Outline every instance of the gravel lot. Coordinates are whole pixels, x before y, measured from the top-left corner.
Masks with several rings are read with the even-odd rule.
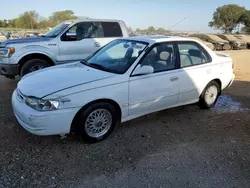
[[[250,66],[246,66],[250,58],[250,51],[228,52],[233,56],[235,63],[235,70],[238,80],[228,89],[222,95],[215,108],[208,110],[201,110],[195,105],[186,106],[155,113],[123,124],[116,128],[112,135],[104,141],[96,144],[87,145],[73,135],[63,138],[58,136],[46,137],[33,136],[21,128],[16,121],[11,108],[10,98],[17,82],[0,77],[0,188],[17,187],[44,187],[48,188],[57,187],[82,188],[93,187],[197,187],[250,187],[250,117],[248,107],[250,110]]]

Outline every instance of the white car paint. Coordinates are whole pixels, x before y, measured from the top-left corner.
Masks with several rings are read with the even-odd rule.
[[[101,99],[108,99],[114,101],[119,105],[121,112],[121,123],[143,115],[172,107],[198,102],[199,97],[206,86],[211,80],[218,79],[221,83],[221,90],[230,86],[235,78],[232,67],[232,58],[225,54],[217,54],[205,45],[193,39],[178,37],[145,37],[135,37],[120,39],[123,40],[130,40],[147,42],[149,47],[157,43],[166,42],[191,41],[195,42],[202,46],[211,56],[212,62],[195,66],[145,75],[131,77],[136,65],[145,54],[145,50],[141,53],[137,59],[124,74],[116,74],[95,69],[82,64],[78,62],[47,68],[24,76],[19,82],[17,88],[13,93],[12,98],[12,104],[15,115],[20,124],[28,131],[37,135],[49,135],[66,134],[70,132],[72,122],[78,111],[88,103]],[[26,105],[24,101],[27,96],[33,96],[39,98],[57,100],[61,102],[57,110],[39,112]],[[21,93],[22,99],[19,98]]]

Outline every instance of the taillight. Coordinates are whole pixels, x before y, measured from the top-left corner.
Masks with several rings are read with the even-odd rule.
[[[234,63],[232,61],[232,69],[234,69]]]

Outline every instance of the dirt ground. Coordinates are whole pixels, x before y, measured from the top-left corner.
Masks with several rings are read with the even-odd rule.
[[[250,51],[248,50],[243,50],[241,51],[227,51],[226,53],[230,54],[233,58],[234,62],[234,71],[236,75],[236,79],[243,81],[250,81],[250,66],[247,64],[250,63]]]
[[[250,187],[250,117],[248,109],[250,108],[250,62],[250,51],[229,51],[234,60],[237,79],[232,86],[225,91],[214,108],[210,110],[201,110],[195,105],[186,106],[155,113],[123,124],[116,128],[112,135],[104,141],[96,144],[86,145],[81,139],[71,136],[62,139],[58,136],[40,137],[29,134],[18,125],[12,112],[10,100],[11,95],[16,85],[16,81],[10,80],[0,77],[0,188],[17,187],[44,187],[48,188],[57,187],[81,188],[94,187],[195,187],[209,188],[214,187],[222,188],[239,187]]]

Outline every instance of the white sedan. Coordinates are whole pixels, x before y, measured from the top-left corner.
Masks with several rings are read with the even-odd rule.
[[[26,75],[19,82],[17,88],[13,93],[12,98],[12,104],[14,113],[19,123],[28,131],[37,135],[49,135],[66,134],[73,131],[82,135],[84,139],[92,142],[104,139],[109,135],[117,124],[157,111],[169,108],[193,103],[197,103],[204,108],[210,108],[215,104],[222,90],[230,86],[235,78],[233,71],[233,63],[231,57],[226,54],[213,52],[207,46],[200,42],[193,39],[178,37],[158,37],[133,37],[114,40],[83,61],[56,66],[40,70]]]

